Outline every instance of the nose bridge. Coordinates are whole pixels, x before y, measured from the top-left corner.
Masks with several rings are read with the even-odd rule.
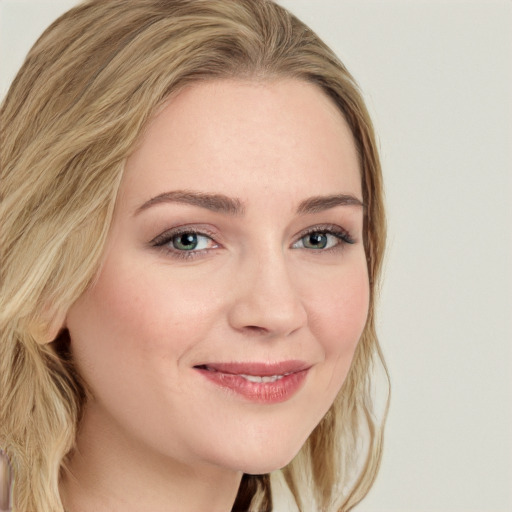
[[[230,316],[231,323],[234,328],[253,331],[257,330],[268,335],[285,336],[305,325],[307,319],[306,310],[290,273],[290,264],[287,260],[285,250],[278,244],[267,244],[262,248],[250,252],[241,258],[240,267],[240,276],[235,285],[235,294]]]

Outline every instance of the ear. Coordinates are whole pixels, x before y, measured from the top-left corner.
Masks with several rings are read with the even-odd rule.
[[[65,327],[66,314],[63,312],[59,312],[56,316],[48,322],[43,319],[32,323],[29,328],[29,332],[36,342],[41,345],[50,343],[56,339],[59,334]]]

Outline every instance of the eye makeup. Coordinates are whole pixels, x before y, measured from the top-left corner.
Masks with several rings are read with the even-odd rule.
[[[191,259],[202,255],[209,251],[221,248],[221,245],[215,241],[213,231],[209,230],[204,226],[194,226],[186,225],[167,230],[150,241],[148,245],[163,251],[172,257],[180,259]]]
[[[337,225],[331,224],[324,224],[310,227],[301,233],[298,240],[291,246],[294,248],[318,250],[324,251],[337,248],[345,244],[355,245],[356,241],[347,230]],[[309,237],[310,237],[310,241],[303,242]],[[302,242],[302,246],[298,246],[299,242]]]
[[[148,245],[163,251],[171,257],[179,259],[191,259],[203,256],[214,250],[222,249],[222,245],[216,241],[217,234],[203,226],[185,225],[167,230],[150,241]],[[351,245],[357,242],[346,229],[334,224],[322,224],[309,227],[300,233],[290,247],[295,250],[299,249],[322,254],[339,251],[347,244]]]

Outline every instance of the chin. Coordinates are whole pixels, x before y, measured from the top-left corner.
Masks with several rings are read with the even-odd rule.
[[[284,458],[279,461],[271,461],[267,460],[260,463],[254,463],[254,461],[240,468],[240,471],[245,474],[254,475],[259,475],[271,473],[281,469],[288,465],[293,459],[296,454],[292,456],[284,459]]]
[[[276,448],[269,443],[268,445],[255,446],[255,450],[244,450],[243,454],[239,453],[234,467],[238,470],[247,474],[256,475],[269,473],[283,468],[289,464],[299,452],[304,443],[292,446],[283,446]]]

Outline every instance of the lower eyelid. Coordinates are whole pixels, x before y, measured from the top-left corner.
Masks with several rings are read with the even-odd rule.
[[[198,236],[204,237],[209,239],[216,243],[213,235],[206,232],[192,229],[182,229],[172,230],[172,229],[162,233],[151,240],[149,244],[156,247],[164,246],[172,242],[172,239],[180,235],[190,234],[194,234]]]
[[[322,234],[335,237],[340,243],[335,245],[354,244],[357,242],[346,230],[340,231],[332,229],[328,229],[321,227],[323,228],[314,229],[300,235],[297,239],[292,245],[293,246],[304,238],[310,235],[315,234]]]
[[[182,226],[177,228],[167,230],[148,242],[151,247],[161,253],[166,257],[177,260],[191,260],[212,254],[211,252],[221,248],[222,246],[216,239],[216,235],[210,233],[203,228],[199,229],[198,228]],[[174,238],[187,234],[193,234],[200,238],[205,238],[204,242],[207,247],[188,249],[182,249],[174,247]],[[202,243],[197,245],[204,245]]]
[[[202,230],[190,228],[191,229],[172,229],[160,234],[148,243],[154,248],[161,249],[170,254],[179,257],[190,257],[198,256],[206,252],[220,248],[222,246],[215,240],[214,236]],[[324,252],[331,250],[341,249],[345,244],[355,244],[356,240],[351,236],[349,232],[343,229],[334,228],[326,226],[320,226],[301,234],[290,247],[304,249],[311,251]],[[180,235],[190,234],[189,233],[208,239],[207,244],[212,246],[199,249],[182,250],[172,247],[173,239]],[[295,247],[303,238],[316,233],[323,234],[329,236],[335,237],[339,242],[330,247],[325,248]]]

